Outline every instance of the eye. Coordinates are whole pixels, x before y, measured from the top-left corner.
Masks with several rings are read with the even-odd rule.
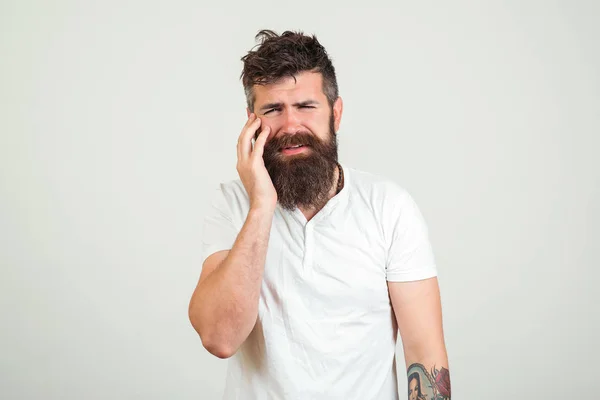
[[[265,112],[264,111],[264,115],[266,115],[272,112],[272,111],[276,111],[279,109],[271,109],[269,110]]]
[[[313,106],[302,106],[299,108],[316,108]]]

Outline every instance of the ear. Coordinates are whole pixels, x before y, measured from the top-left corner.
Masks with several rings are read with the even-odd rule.
[[[341,121],[343,110],[343,101],[341,97],[338,97],[334,103],[333,107],[334,125],[335,130],[336,134],[338,132]]]
[[[251,112],[249,108],[246,108],[247,114],[247,118],[249,118],[251,113]]]

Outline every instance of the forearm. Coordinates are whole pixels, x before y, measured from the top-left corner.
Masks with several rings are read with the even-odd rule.
[[[429,349],[426,351],[415,351],[405,348],[405,361],[407,370],[408,388],[408,400],[418,399],[447,400],[451,399],[451,393],[450,378],[447,354],[443,344],[437,349]],[[424,396],[428,393],[429,397]]]
[[[273,209],[251,209],[241,230],[231,250],[223,261],[199,286],[195,312],[200,323],[200,335],[203,342],[218,350],[224,357],[228,357],[234,353],[248,336],[256,323],[258,308],[258,303],[273,215]]]

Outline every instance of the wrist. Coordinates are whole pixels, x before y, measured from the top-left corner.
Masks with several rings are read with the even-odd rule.
[[[255,203],[250,205],[250,207],[249,214],[253,214],[259,216],[272,216],[274,213],[276,207],[276,203],[272,204],[266,203]]]

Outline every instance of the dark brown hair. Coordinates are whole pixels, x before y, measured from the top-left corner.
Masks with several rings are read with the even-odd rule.
[[[241,58],[244,64],[241,76],[248,106],[252,112],[254,108],[255,96],[253,89],[253,85],[264,85],[274,83],[285,77],[291,77],[295,79],[296,74],[306,71],[318,72],[322,74],[323,80],[323,91],[331,108],[338,97],[338,86],[334,67],[325,49],[318,41],[315,35],[310,36],[304,35],[302,31],[297,32],[287,31],[280,35],[271,30],[260,30],[254,39],[259,41],[258,49],[249,51],[247,55]]]

